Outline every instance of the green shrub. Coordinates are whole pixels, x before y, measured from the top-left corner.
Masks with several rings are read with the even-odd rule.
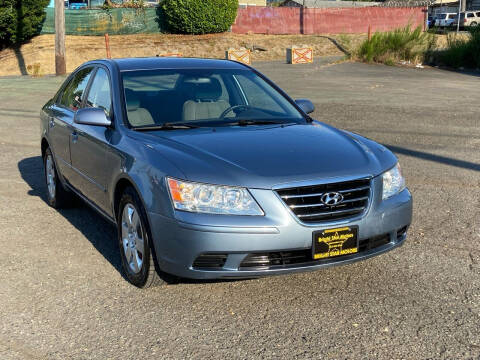
[[[370,40],[365,40],[360,46],[357,55],[361,60],[368,62],[380,62],[392,65],[397,61],[401,60],[414,61],[424,57],[426,53],[434,46],[434,36],[428,33],[423,32],[420,26],[412,30],[409,25],[404,28],[400,28],[389,32],[381,33],[377,32],[373,34]]]
[[[0,0],[0,48],[11,45],[23,43],[36,35],[40,33],[42,24],[45,19],[45,7],[49,4],[49,0]]]
[[[456,34],[449,34],[447,38],[448,42],[447,49],[441,52],[439,57],[442,64],[453,67],[480,68],[480,29],[477,27],[473,27],[469,29],[470,37],[466,38],[457,37]]]
[[[167,27],[171,32],[177,33],[196,34],[217,33],[227,31],[234,21],[236,17],[238,5],[238,0],[163,0],[161,4]]]

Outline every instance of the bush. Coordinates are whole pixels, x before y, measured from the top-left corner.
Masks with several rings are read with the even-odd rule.
[[[104,10],[108,10],[114,8],[126,8],[143,9],[145,8],[145,4],[144,0],[127,0],[121,3],[112,2],[112,0],[105,0],[105,1],[102,7]]]
[[[161,4],[167,27],[170,31],[175,33],[196,34],[217,33],[227,31],[234,21],[236,17],[238,5],[238,0],[164,0]]]
[[[435,39],[433,35],[423,32],[420,26],[412,30],[410,26],[394,30],[393,31],[382,33],[375,33],[370,40],[366,40],[361,44],[357,54],[363,61],[370,62],[381,62],[390,65],[400,60],[415,61],[423,58],[428,51],[434,46]]]
[[[448,44],[448,48],[440,53],[440,62],[448,66],[455,67],[480,68],[480,29],[477,27],[473,27],[469,28],[470,38],[461,38],[454,34],[449,34],[447,38]]]
[[[40,33],[42,24],[45,19],[45,9],[49,3],[49,0],[0,0],[0,48],[11,45],[23,43],[36,35]]]

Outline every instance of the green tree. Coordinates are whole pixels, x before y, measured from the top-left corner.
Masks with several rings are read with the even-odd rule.
[[[163,0],[161,4],[166,25],[171,32],[177,33],[196,34],[217,33],[227,31],[233,23],[237,14],[238,4],[238,0]]]
[[[50,0],[0,0],[0,47],[23,43],[34,36],[39,34],[46,15],[45,10]]]

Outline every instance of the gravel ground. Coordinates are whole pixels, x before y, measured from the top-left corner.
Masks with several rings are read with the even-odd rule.
[[[367,261],[310,273],[241,281],[202,282],[186,281],[174,285],[143,291],[130,286],[121,275],[113,228],[84,205],[68,210],[56,211],[46,205],[40,154],[38,113],[41,107],[54,93],[63,79],[52,77],[39,78],[17,77],[0,79],[0,245],[0,359],[41,359],[260,358],[389,359],[480,359],[480,130],[477,76],[431,69],[409,69],[350,63],[327,65],[288,66],[280,63],[258,63],[257,67],[295,97],[310,97],[317,107],[316,117],[333,125],[360,133],[385,144],[398,154],[414,199],[414,219],[406,244],[401,248]]]

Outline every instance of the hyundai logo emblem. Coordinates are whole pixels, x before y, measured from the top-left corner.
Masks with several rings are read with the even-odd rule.
[[[336,205],[342,202],[344,198],[343,199],[343,195],[337,192],[330,192],[328,193],[324,193],[321,197],[321,202],[326,205],[331,206]]]

